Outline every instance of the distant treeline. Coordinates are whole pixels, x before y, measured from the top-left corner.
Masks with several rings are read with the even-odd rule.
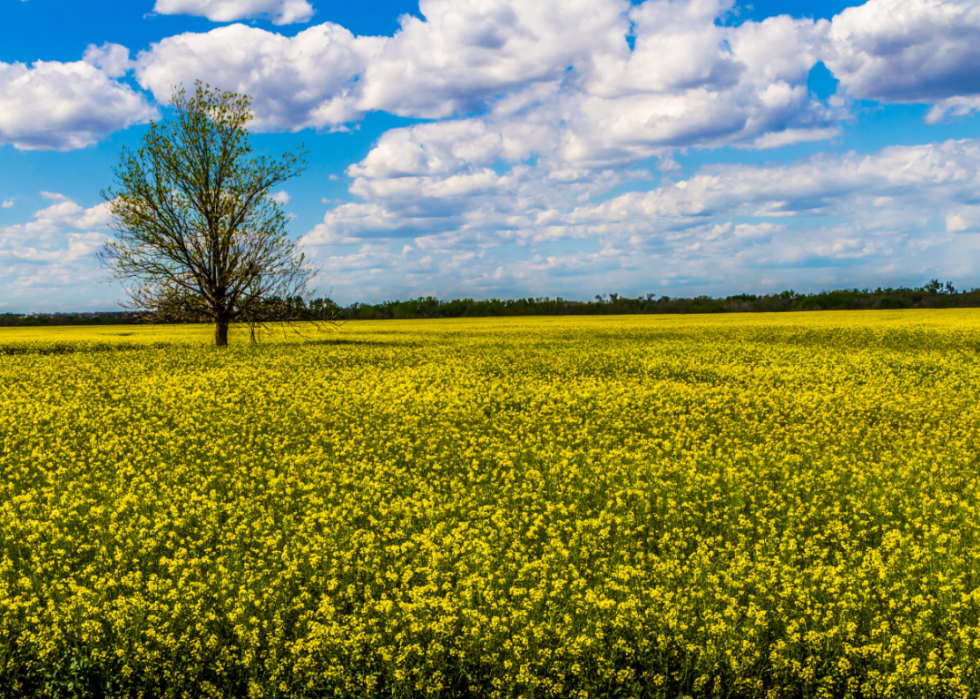
[[[649,294],[637,298],[618,294],[598,295],[593,300],[585,302],[548,297],[480,300],[468,299],[441,300],[431,296],[403,301],[390,301],[378,304],[355,303],[344,308],[334,305],[331,309],[341,319],[354,320],[555,315],[701,314],[708,313],[771,312],[826,310],[980,307],[980,289],[957,291],[951,283],[941,284],[935,280],[922,287],[836,290],[802,295],[791,290],[769,295],[741,294],[720,298],[705,296],[686,298]],[[328,298],[320,302],[327,305],[332,303]]]
[[[651,294],[634,298],[618,294],[598,295],[591,301],[579,301],[548,297],[475,300],[471,298],[444,300],[429,296],[403,301],[388,301],[376,304],[356,303],[343,307],[326,297],[308,301],[298,298],[283,301],[293,310],[290,314],[292,320],[353,320],[570,315],[690,314],[922,308],[951,308],[980,307],[980,289],[957,291],[951,283],[933,280],[920,288],[848,289],[801,294],[791,290],[767,295],[741,294],[718,298],[707,296],[685,298]],[[145,319],[138,313],[23,314],[0,314],[0,326],[95,325],[138,323]]]
[[[77,325],[108,325],[131,324],[139,323],[142,319],[140,314],[128,312],[93,312],[75,313],[69,312],[65,313],[56,313],[22,314],[6,313],[0,314],[0,327],[31,327]]]

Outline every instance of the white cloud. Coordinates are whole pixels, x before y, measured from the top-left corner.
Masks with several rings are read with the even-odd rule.
[[[539,81],[554,81],[570,68],[581,70],[587,67],[593,55],[628,52],[625,35],[629,32],[628,3],[623,0],[566,0],[562,2],[520,2],[516,0],[420,0],[419,9],[425,20],[409,15],[402,17],[402,27],[365,70],[360,105],[365,109],[380,109],[406,116],[436,118],[479,109],[487,98]]]
[[[102,246],[107,236],[108,212],[105,202],[86,209],[60,194],[44,192],[43,196],[51,201],[50,205],[34,213],[32,220],[24,223],[0,227],[0,293],[8,300],[29,299],[33,302],[45,297],[54,302],[56,294],[63,294],[65,287],[93,283],[103,276],[94,255]]]
[[[854,283],[920,283],[931,275],[967,276],[980,258],[980,240],[969,233],[980,218],[980,207],[974,204],[980,184],[980,141],[966,140],[911,147],[891,147],[871,155],[821,155],[783,165],[733,165],[706,167],[689,179],[616,196],[600,203],[576,203],[583,189],[591,196],[618,182],[615,171],[569,183],[551,177],[544,166],[521,165],[504,174],[484,174],[480,185],[467,186],[482,175],[474,169],[464,179],[452,168],[452,150],[437,152],[432,163],[399,165],[400,170],[381,170],[381,161],[359,164],[354,185],[365,201],[337,206],[303,239],[326,269],[331,284],[354,299],[369,296],[375,287],[363,277],[364,270],[381,270],[388,293],[416,293],[436,283],[440,294],[493,294],[509,289],[522,293],[581,294],[597,289],[640,291],[658,278],[673,286],[715,293],[733,289],[759,289],[760,270],[767,269],[768,289]]]
[[[384,38],[356,37],[340,25],[324,23],[289,37],[242,25],[222,27],[203,34],[187,33],[166,38],[138,55],[136,73],[138,82],[163,103],[168,102],[175,84],[189,85],[203,75],[211,85],[251,95],[255,120],[249,126],[256,131],[297,130],[308,127],[336,127],[361,116],[350,98],[355,78],[384,44]]]
[[[946,215],[945,220],[947,232],[954,233],[971,230],[976,228],[976,222],[980,221],[980,207],[970,207],[967,209],[962,209],[957,213],[951,213]]]
[[[5,200],[0,205],[3,208],[12,208],[14,205],[14,201],[12,200]]]
[[[138,56],[136,78],[161,101],[169,100],[171,86],[205,76],[212,85],[253,95],[257,130],[295,130],[310,126],[336,128],[376,109],[410,117],[441,118],[490,108],[499,123],[506,115],[515,125],[536,124],[525,135],[536,139],[548,129],[547,143],[564,151],[563,159],[600,165],[643,158],[673,147],[729,145],[771,147],[832,136],[845,112],[814,100],[805,86],[809,71],[825,51],[830,23],[779,17],[729,28],[715,22],[730,10],[731,0],[650,0],[636,7],[623,0],[578,0],[529,3],[518,0],[424,0],[419,4],[424,20],[406,14],[394,37],[355,37],[341,26],[325,23],[291,38],[241,25],[166,38]],[[625,37],[632,31],[637,45],[632,52]]]
[[[141,96],[126,85],[111,79],[106,72],[84,61],[68,63],[37,61],[29,67],[21,63],[0,63],[0,144],[10,144],[22,150],[70,150],[91,145],[115,131],[154,118],[157,113]]]
[[[259,17],[270,19],[276,25],[308,22],[316,10],[305,0],[157,0],[153,12],[170,15],[181,14],[206,17],[214,22],[231,22],[243,19]]]
[[[943,203],[972,201],[980,181],[976,166],[980,163],[980,142],[967,140],[910,147],[890,147],[872,155],[820,155],[789,165],[767,166],[728,165],[705,168],[683,186],[660,187],[650,192],[625,194],[602,204],[579,207],[567,217],[570,222],[606,224],[612,221],[625,222],[636,227],[635,221],[657,221],[668,224],[699,220],[717,216],[781,217],[786,216],[845,216],[868,230],[894,231],[897,227],[908,232],[920,225],[923,219],[938,215],[937,207]],[[909,220],[901,220],[909,212],[919,212]]]
[[[110,220],[107,205],[102,203],[86,209],[59,193],[41,192],[42,196],[52,202],[49,206],[34,213],[33,220],[27,223],[8,226],[4,228],[4,240],[8,242],[15,239],[41,239],[47,241],[53,236],[67,230],[105,230]]]
[[[269,197],[272,201],[276,202],[284,206],[288,205],[291,201],[291,197],[284,189],[274,194]]]
[[[830,35],[832,48],[824,61],[852,97],[891,102],[949,103],[950,108],[967,106],[955,98],[980,94],[977,76],[980,72],[980,4],[972,0],[870,0],[861,6],[848,8],[833,19]]]
[[[134,67],[134,63],[129,58],[130,50],[122,45],[106,42],[101,46],[89,45],[83,55],[83,61],[103,70],[106,75],[112,78],[121,77]]]
[[[974,77],[980,70],[980,7],[972,0],[875,0],[845,10],[831,22],[779,16],[729,27],[718,21],[732,11],[734,0],[650,0],[635,6],[624,0],[420,0],[421,18],[406,14],[393,37],[357,37],[341,26],[325,22],[290,37],[239,24],[164,38],[131,61],[127,48],[114,44],[87,47],[83,63],[37,63],[30,73],[48,89],[32,88],[31,95],[71,91],[69,103],[30,105],[1,92],[8,121],[23,121],[21,147],[75,148],[95,141],[105,132],[146,118],[148,106],[125,85],[109,80],[135,68],[137,80],[163,104],[169,101],[173,84],[189,84],[202,76],[215,85],[253,96],[256,131],[341,128],[375,109],[411,117],[440,119],[492,114],[488,128],[502,133],[528,123],[526,151],[572,164],[570,168],[603,167],[658,155],[668,158],[671,149],[689,147],[771,148],[833,137],[849,114],[846,100],[818,101],[807,89],[807,76],[817,61],[825,61],[850,97],[935,104],[928,121],[970,112],[980,104],[980,90]],[[304,0],[157,0],[157,12],[197,14],[223,21],[262,15],[279,22],[308,21],[313,8]],[[28,68],[15,63],[0,78],[1,90]],[[10,143],[13,129],[0,123],[0,137]],[[71,127],[83,121],[93,125],[79,134]],[[67,112],[69,123],[46,123]],[[542,144],[536,138],[546,130],[552,132]],[[631,51],[626,36],[636,39]]]
[[[535,125],[533,116],[520,125],[509,122],[501,128],[488,119],[453,120],[389,130],[385,133],[363,161],[350,167],[347,174],[353,177],[368,178],[373,180],[402,178],[407,176],[430,175],[452,175],[470,166],[482,166],[501,158],[511,161],[519,161],[529,157],[535,151],[531,143],[537,143],[544,148],[554,148],[558,145],[549,124]]]
[[[938,123],[948,116],[956,117],[969,115],[973,111],[980,110],[980,95],[969,97],[954,97],[942,100],[936,103],[928,113],[925,119],[926,123],[933,124]]]
[[[476,111],[488,105],[498,118],[509,113],[517,123],[535,122],[534,144],[547,129],[546,143],[560,139],[564,159],[600,165],[646,157],[670,147],[735,145],[766,147],[832,136],[844,112],[814,100],[805,86],[809,72],[825,51],[830,23],[778,17],[733,27],[718,26],[715,21],[729,10],[732,2],[709,0],[650,0],[636,7],[619,1],[543,3],[430,0],[419,5],[424,18],[404,17],[402,30],[371,60],[358,87],[358,105],[362,110],[383,109],[405,116],[435,118]],[[636,37],[632,52],[625,39],[631,31]]]
[[[477,117],[445,120],[387,131],[364,160],[350,167],[347,174],[355,179],[350,191],[368,200],[404,198],[412,217],[436,207],[442,193],[475,195],[521,181],[528,169],[520,164],[537,158],[531,180],[538,176],[570,185],[560,196],[580,201],[618,180],[635,178],[637,174],[609,172],[656,155],[667,170],[672,166],[671,149],[691,146],[767,148],[833,137],[845,112],[812,99],[806,87],[807,77],[826,41],[829,24],[780,17],[727,29],[714,23],[728,5],[711,2],[650,2],[628,11],[637,40],[632,53],[623,40],[604,55],[593,53],[578,75],[540,81],[490,101],[488,111]],[[370,92],[370,70],[363,90]],[[411,229],[419,222],[413,219],[404,224]]]

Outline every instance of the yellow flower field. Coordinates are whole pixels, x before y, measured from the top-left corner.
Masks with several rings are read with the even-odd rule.
[[[209,327],[0,329],[0,688],[2,696],[251,697],[978,697],[980,689],[980,311],[952,310],[754,315],[537,318],[348,323],[338,330],[307,328],[299,335],[270,331],[256,347],[240,332],[226,351],[209,347]]]

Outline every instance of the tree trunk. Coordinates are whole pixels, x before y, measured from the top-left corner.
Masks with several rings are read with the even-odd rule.
[[[215,336],[215,342],[216,346],[221,347],[227,346],[228,342],[228,330],[229,324],[227,320],[223,319],[219,319],[216,321]]]

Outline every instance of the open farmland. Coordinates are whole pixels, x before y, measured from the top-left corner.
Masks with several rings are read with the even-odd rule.
[[[142,696],[811,697],[978,697],[980,683],[980,310],[715,316],[495,319],[358,323],[297,335],[267,334],[256,348],[235,334],[226,351],[207,346],[209,328],[0,329],[0,689],[7,696]]]

